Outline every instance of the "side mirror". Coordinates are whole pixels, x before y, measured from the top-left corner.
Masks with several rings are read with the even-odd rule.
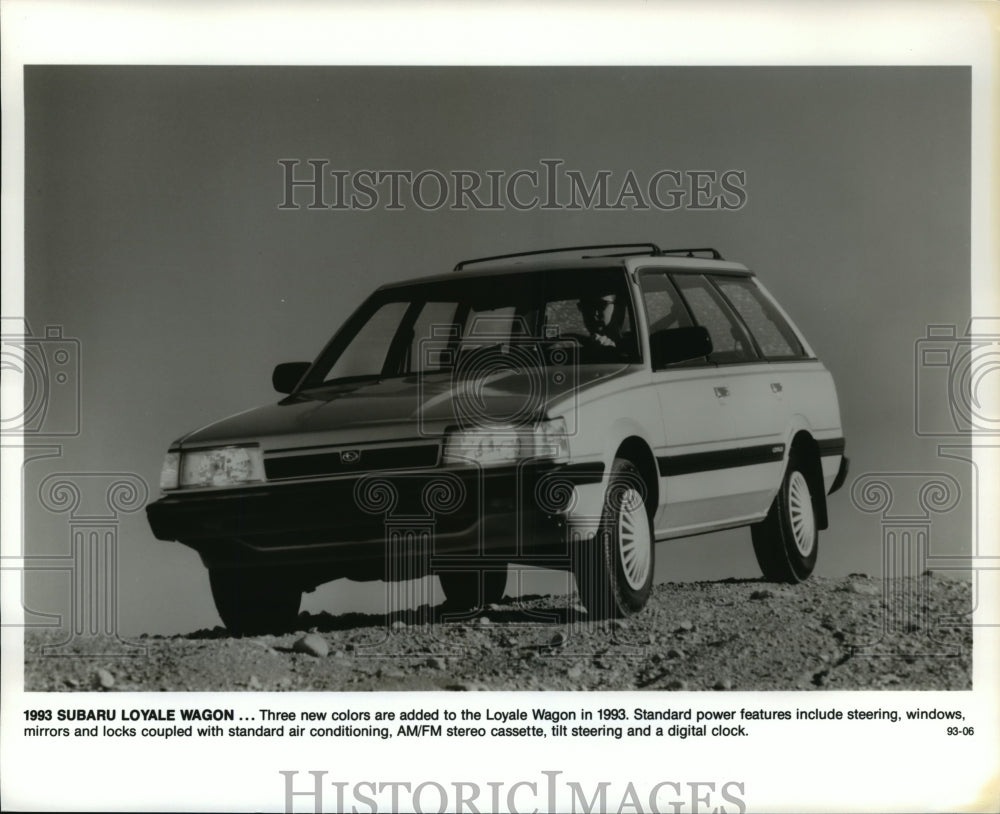
[[[292,362],[279,364],[275,367],[272,376],[272,384],[275,390],[280,393],[287,394],[291,393],[301,380],[311,365],[309,362]]]
[[[713,350],[711,338],[706,328],[702,326],[689,326],[658,331],[650,336],[650,344],[653,370],[659,370],[670,364],[708,356]]]

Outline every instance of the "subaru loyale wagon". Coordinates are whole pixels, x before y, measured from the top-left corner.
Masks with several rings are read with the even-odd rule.
[[[594,618],[640,611],[651,593],[656,541],[749,525],[756,557],[766,579],[796,583],[809,577],[817,561],[818,531],[827,527],[827,497],[844,483],[848,464],[834,382],[801,333],[746,266],[724,260],[716,249],[661,249],[653,243],[552,249],[462,261],[448,274],[384,285],[363,302],[313,362],[280,363],[271,379],[282,400],[210,424],[172,443],[162,468],[162,496],[146,508],[154,535],[194,547],[207,567],[216,608],[234,634],[286,629],[295,624],[302,593],[334,579],[402,581],[437,575],[448,607],[461,615],[501,599],[511,563],[572,571],[582,603]]]

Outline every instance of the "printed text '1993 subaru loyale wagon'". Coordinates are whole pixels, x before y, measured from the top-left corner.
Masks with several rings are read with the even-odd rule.
[[[437,574],[449,607],[464,612],[501,599],[510,563],[571,570],[587,613],[597,617],[638,612],[651,592],[656,541],[749,525],[756,557],[766,579],[794,582],[808,578],[816,563],[819,531],[827,526],[827,496],[843,484],[848,470],[834,381],[798,329],[748,269],[710,249],[661,249],[652,243],[559,248],[461,262],[452,273],[382,286],[355,311],[313,362],[280,364],[272,374],[281,401],[232,416],[185,435],[169,447],[161,475],[162,496],[146,508],[155,537],[192,546],[208,568],[215,604],[226,626],[236,634],[285,629],[295,624],[302,592],[339,577],[396,582]]]

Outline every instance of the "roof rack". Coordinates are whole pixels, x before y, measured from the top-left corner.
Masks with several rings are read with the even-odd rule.
[[[649,254],[653,256],[658,256],[664,253],[655,243],[621,243],[614,244],[581,245],[505,254],[464,260],[457,263],[453,270],[459,271],[472,264],[481,263],[497,260],[574,251],[585,251],[644,247],[645,251],[632,252],[610,256],[626,256],[632,254]],[[696,249],[691,251],[700,251]]]
[[[630,251],[596,256],[613,258],[647,254],[651,256],[678,255],[694,258],[696,253],[706,253],[716,260],[725,259],[717,249],[709,247],[662,249],[655,243],[638,242],[638,243],[604,244],[572,246],[504,254],[463,260],[456,264],[453,271],[460,271],[470,265],[498,260],[576,251],[583,252],[589,251],[634,248],[643,248],[639,251]],[[583,255],[581,256],[590,260],[595,256]]]
[[[670,255],[679,254],[684,255],[689,258],[694,258],[694,253],[698,252],[711,254],[711,258],[717,260],[721,260],[725,259],[717,249],[710,247],[702,247],[700,248],[690,248],[668,249],[662,250],[659,254],[666,255]]]

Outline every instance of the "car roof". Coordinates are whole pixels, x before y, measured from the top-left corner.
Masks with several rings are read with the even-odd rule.
[[[460,270],[418,277],[384,284],[379,290],[438,282],[501,276],[506,277],[512,274],[529,274],[563,270],[602,269],[626,269],[632,272],[636,269],[653,267],[692,272],[734,274],[749,276],[753,274],[747,267],[739,263],[722,260],[665,255],[631,255],[626,257],[606,256],[575,258],[490,261],[482,263],[484,267],[472,269],[464,268]]]

